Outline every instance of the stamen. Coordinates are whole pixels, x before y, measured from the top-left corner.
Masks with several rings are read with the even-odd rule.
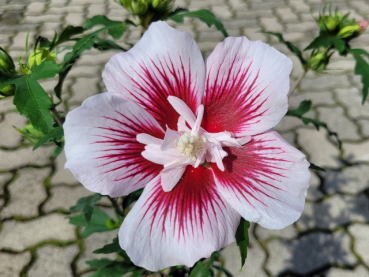
[[[202,138],[197,135],[190,135],[190,134],[186,132],[180,138],[178,142],[177,149],[180,153],[184,154],[185,156],[189,158],[193,161],[196,161],[196,154],[198,154],[203,150],[204,146],[204,142]]]

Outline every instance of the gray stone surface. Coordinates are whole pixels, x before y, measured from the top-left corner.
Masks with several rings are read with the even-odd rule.
[[[306,274],[316,268],[333,263],[344,265],[351,265],[358,261],[350,249],[350,237],[344,232],[340,231],[333,234],[319,233],[314,233],[306,235],[297,240],[290,241],[274,240],[268,243],[267,247],[268,247],[270,255],[267,265],[267,267],[274,276],[286,271],[290,271],[302,274]]]
[[[31,258],[31,254],[29,252],[25,252],[20,254],[16,254],[0,253],[0,276],[7,277],[19,277],[22,270],[29,262]]]
[[[369,255],[368,251],[369,239],[368,235],[369,233],[369,226],[365,224],[354,224],[349,227],[349,232],[354,236],[355,240],[355,242],[354,247],[356,251],[361,257],[368,267],[369,263]]]
[[[0,216],[3,218],[14,216],[33,217],[38,215],[38,208],[41,203],[45,200],[47,196],[43,183],[46,178],[50,175],[51,169],[49,168],[40,169],[30,168],[26,168],[19,171],[19,176],[9,187],[9,191],[11,195],[10,203],[5,207],[4,207],[0,213]]]
[[[25,222],[7,221],[3,223],[0,235],[0,249],[5,248],[17,251],[22,251],[29,247],[45,241],[55,240],[63,242],[74,240],[75,236],[74,226],[69,224],[64,215],[56,214],[50,214],[36,219]]]
[[[38,258],[37,262],[32,266],[29,272],[29,277],[38,277],[42,276],[45,277],[73,277],[72,269],[70,265],[75,256],[78,254],[79,250],[77,245],[72,245],[65,247],[59,247],[49,245],[38,248],[37,252]],[[46,263],[48,266],[44,267]]]
[[[306,207],[298,223],[280,230],[266,230],[259,226],[250,229],[251,236],[248,259],[243,270],[239,275],[240,261],[237,247],[234,243],[224,250],[226,265],[235,276],[255,277],[276,276],[291,269],[291,274],[281,275],[290,277],[311,272],[307,277],[369,277],[368,237],[369,229],[368,184],[369,160],[369,114],[368,103],[361,105],[362,98],[360,77],[353,75],[354,59],[349,56],[344,58],[334,53],[328,71],[320,74],[309,73],[289,100],[289,108],[297,108],[302,100],[311,100],[314,106],[306,116],[327,122],[331,130],[337,132],[344,141],[342,151],[338,150],[325,130],[317,132],[312,125],[304,126],[297,118],[285,117],[276,127],[287,141],[296,146],[307,155],[309,161],[329,170],[325,173],[312,173],[311,185],[308,190]],[[29,262],[31,254],[27,249],[32,248],[37,254],[24,276],[34,277],[61,276],[86,277],[92,275],[81,270],[87,269],[86,260],[104,256],[91,254],[92,251],[111,241],[117,230],[107,233],[94,235],[82,241],[76,238],[76,228],[69,224],[65,213],[80,197],[91,194],[80,185],[69,171],[64,169],[65,157],[63,152],[56,160],[50,159],[55,147],[51,144],[34,151],[11,126],[23,127],[26,123],[25,116],[18,116],[11,97],[0,101],[0,276],[8,277],[17,276]],[[297,58],[275,38],[260,31],[274,31],[283,32],[285,38],[301,48],[305,48],[318,32],[317,25],[310,13],[317,16],[328,0],[176,0],[176,6],[181,6],[193,11],[204,8],[209,9],[221,19],[230,36],[246,36],[251,40],[262,40],[291,57],[294,67],[290,77],[292,86],[303,72]],[[33,44],[36,35],[42,35],[50,39],[68,25],[83,25],[86,19],[103,13],[113,20],[135,19],[115,1],[87,0],[0,0],[0,46],[7,49],[12,57],[17,60],[20,54],[25,59],[24,39],[30,31],[29,43]],[[58,111],[67,112],[79,106],[88,97],[107,90],[100,77],[106,62],[119,51],[106,51],[90,50],[85,52],[69,74],[62,92],[65,102],[58,106]],[[186,18],[183,25],[170,21],[170,25],[190,33],[197,41],[205,59],[223,38],[214,26],[210,28],[199,20]],[[361,0],[332,0],[333,8],[337,5],[354,16],[368,20],[369,2]],[[131,26],[117,43],[126,48],[125,42],[136,43],[140,37],[140,29]],[[364,47],[368,52],[369,35],[367,31],[352,44],[354,48]],[[57,81],[49,79],[40,82],[47,92],[52,94]],[[68,49],[58,54],[57,61],[61,63]],[[110,206],[110,202],[105,196],[99,205]],[[14,176],[19,176],[4,189],[4,185]],[[365,265],[360,264],[353,254],[358,254]],[[352,250],[350,238],[342,229],[348,230],[352,236]],[[113,216],[113,208],[103,209]],[[4,253],[4,249],[16,251],[12,254]],[[322,265],[332,268],[322,269]],[[84,245],[79,249],[77,243]],[[343,266],[351,269],[339,269]]]

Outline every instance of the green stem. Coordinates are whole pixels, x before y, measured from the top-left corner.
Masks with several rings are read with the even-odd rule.
[[[291,89],[288,95],[288,97],[290,97],[296,89],[302,80],[305,76],[307,74],[308,70],[304,70],[303,74],[302,74]]]
[[[112,197],[108,196],[109,199],[113,205],[113,206],[115,210],[119,215],[123,217],[124,216],[122,211],[121,211],[119,206],[115,198],[110,198]]]
[[[54,107],[49,109],[51,113],[59,125],[62,126],[63,124],[63,122],[57,111],[56,111]]]

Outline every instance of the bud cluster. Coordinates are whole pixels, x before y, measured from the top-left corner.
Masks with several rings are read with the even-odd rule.
[[[10,56],[4,49],[0,47],[0,73],[16,73],[15,66],[13,60]],[[15,91],[15,86],[13,85],[9,85],[0,90],[0,99],[6,97],[13,95],[14,95]]]
[[[173,3],[173,0],[120,0],[121,5],[125,8],[131,13],[136,16],[143,16],[150,11],[160,13],[166,13],[171,11]]]
[[[342,16],[340,12],[336,11],[334,15],[328,14],[330,15],[320,15],[317,21],[319,25],[321,31],[325,31],[332,35],[342,39],[349,40],[359,36],[366,28],[368,24],[366,21],[357,21],[354,19],[348,20],[349,14]]]

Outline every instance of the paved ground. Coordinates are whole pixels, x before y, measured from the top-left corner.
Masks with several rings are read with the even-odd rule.
[[[236,276],[260,277],[267,276],[301,276],[358,277],[369,276],[369,103],[361,107],[360,80],[351,73],[354,63],[351,59],[343,60],[335,56],[329,73],[320,75],[308,74],[291,100],[291,106],[296,107],[303,99],[311,99],[315,105],[309,116],[326,121],[333,130],[337,131],[344,142],[342,151],[338,150],[333,141],[328,138],[326,132],[303,126],[298,120],[287,118],[281,122],[277,128],[285,138],[306,153],[310,161],[329,169],[326,174],[314,173],[308,193],[306,207],[301,219],[292,226],[280,231],[269,231],[253,224],[248,260],[242,274]],[[34,277],[63,276],[88,276],[85,261],[102,255],[91,255],[92,251],[110,241],[116,235],[116,231],[99,235],[94,235],[85,240],[81,239],[81,230],[74,228],[65,218],[69,208],[81,197],[89,194],[63,167],[65,160],[63,153],[57,160],[50,159],[54,146],[46,146],[35,152],[11,126],[25,126],[26,120],[15,112],[11,99],[0,101],[0,277],[27,276]],[[213,11],[224,23],[231,36],[245,35],[253,40],[260,39],[287,53],[285,48],[274,39],[257,31],[283,31],[288,39],[302,46],[306,46],[316,32],[316,25],[310,14],[322,9],[324,2],[320,0],[181,0],[176,3],[192,10],[207,8]],[[112,19],[120,20],[127,17],[127,13],[112,0],[48,0],[37,2],[29,2],[25,0],[0,0],[0,45],[8,49],[15,58],[24,53],[24,43],[27,32],[31,30],[31,37],[37,34],[50,37],[64,25],[82,25],[86,18],[99,14],[105,14]],[[88,96],[104,91],[101,74],[104,65],[115,52],[101,53],[92,50],[86,54],[72,71],[63,93],[67,101],[63,107],[66,111],[79,105]],[[177,26],[191,33],[196,39],[205,57],[222,38],[221,34],[196,20],[188,20],[185,25]],[[344,10],[350,10],[356,18],[369,20],[369,2],[357,0],[331,1]],[[240,265],[236,246],[232,245],[225,250],[228,266],[236,274]],[[368,50],[369,34],[368,30],[355,44]],[[139,31],[128,31],[123,39],[134,43],[139,37]],[[294,57],[295,66],[292,76],[292,82],[297,79],[302,70]],[[56,82],[45,82],[44,87],[51,91]],[[101,200],[100,205],[110,212],[109,202]]]

